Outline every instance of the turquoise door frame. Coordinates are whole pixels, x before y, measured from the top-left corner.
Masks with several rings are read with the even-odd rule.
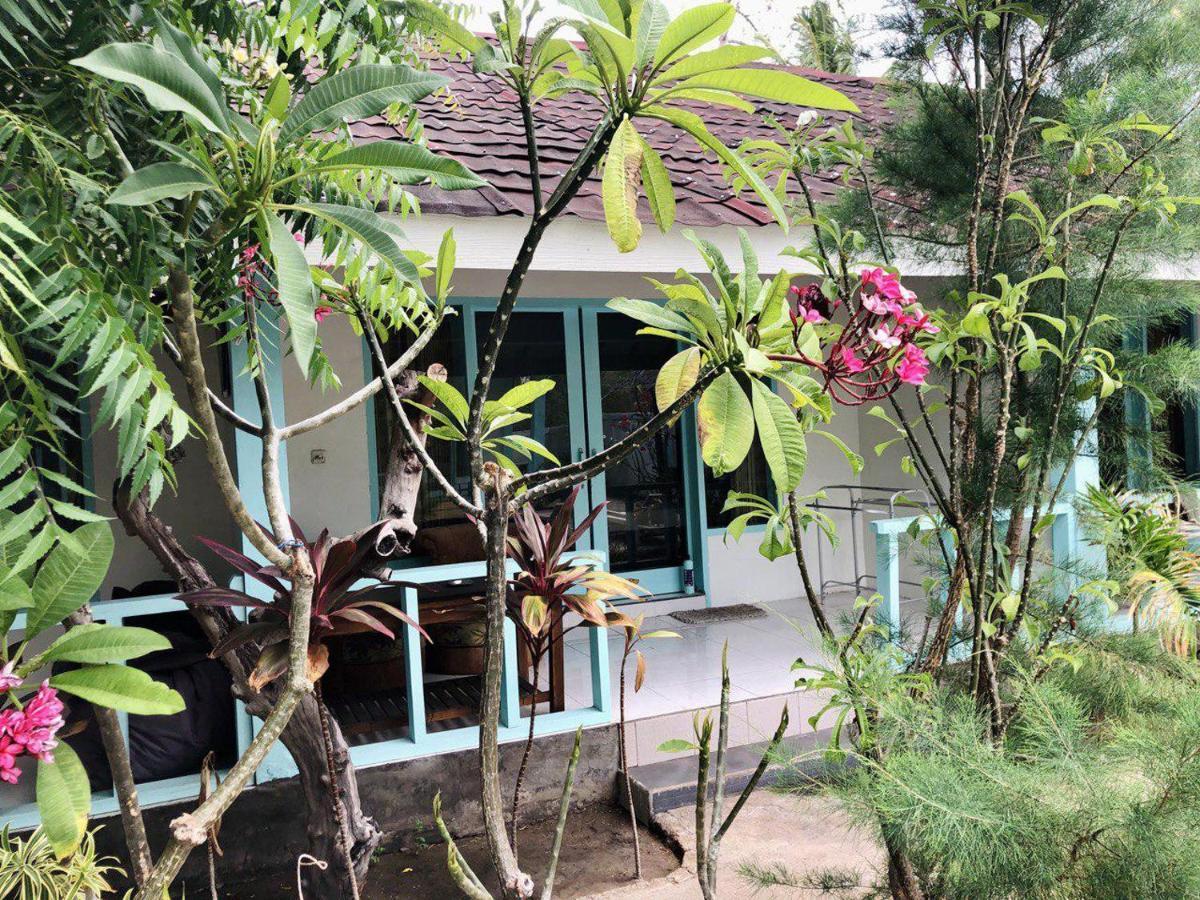
[[[603,439],[597,323],[599,315],[617,315],[604,308],[605,299],[540,299],[524,302],[517,312],[559,313],[562,317],[567,383],[557,388],[566,390],[572,458],[561,462],[575,461],[602,448]],[[708,581],[708,535],[704,489],[704,468],[699,453],[694,411],[689,409],[681,419],[681,443],[683,454],[686,536],[689,558],[694,577],[694,591],[703,592]],[[462,327],[466,382],[473,385],[478,369],[478,315],[492,313],[496,300],[488,297],[463,297],[452,301],[460,314],[460,324],[450,319],[444,327]],[[655,595],[668,594],[684,591],[685,565],[671,568],[621,573],[635,579]],[[378,511],[379,477],[373,398],[366,409],[372,511]],[[594,478],[576,500],[575,513],[577,522],[585,517],[589,510],[606,499],[604,474]],[[608,550],[607,516],[601,515],[580,549],[604,552]],[[372,375],[364,344],[365,375]],[[533,409],[535,427],[539,410]],[[519,328],[519,318],[510,328]]]
[[[582,329],[583,375],[587,388],[588,456],[603,451],[605,442],[603,399],[600,388],[602,371],[599,349],[599,317],[603,315],[620,315],[598,304],[589,304],[581,308]],[[669,595],[683,592],[685,565],[619,572],[622,576],[636,581],[653,595]],[[686,451],[682,459],[684,474],[684,521],[693,567],[695,558],[691,538],[693,534],[704,534],[703,530],[692,532],[694,516],[688,514],[693,508],[703,509],[703,481],[695,482]],[[602,472],[590,481],[591,500],[593,507],[608,499],[606,474]],[[609,548],[608,513],[598,517],[593,527],[595,545],[600,548]],[[687,446],[690,442],[685,439],[688,422],[681,421],[681,446]]]

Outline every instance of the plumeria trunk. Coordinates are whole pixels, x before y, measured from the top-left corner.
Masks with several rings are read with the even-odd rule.
[[[125,735],[121,727],[117,713],[111,708],[93,704],[92,711],[107,759],[119,805],[126,845],[135,882],[140,886],[148,879],[153,867],[153,860],[146,833]],[[85,605],[71,616],[67,623],[71,627],[92,623],[93,618],[90,606]]]
[[[499,767],[498,734],[499,730],[504,652],[504,630],[507,584],[505,568],[508,519],[507,498],[498,486],[487,495],[484,525],[487,567],[486,590],[486,621],[483,690],[480,715],[480,747],[481,796],[485,834],[494,868],[500,880],[502,895],[506,898],[525,898],[532,895],[533,885],[531,877],[520,870],[514,849],[507,834],[503,795]]]
[[[280,739],[297,765],[303,800],[308,850],[314,857],[332,863],[323,870],[315,866],[305,867],[306,895],[315,898],[349,896],[350,887],[344,876],[344,869],[333,862],[339,859],[338,834],[328,781],[326,755],[321,736],[320,712],[315,697],[307,693],[299,702]],[[114,500],[114,507],[128,534],[138,537],[152,552],[166,573],[176,580],[182,590],[192,590],[215,584],[205,568],[181,546],[172,528],[147,507],[144,496],[131,499],[118,488]],[[329,723],[336,780],[343,801],[355,872],[360,884],[365,880],[372,857],[384,836],[377,823],[363,812],[349,748],[335,719]],[[237,656],[222,658],[231,676],[235,693],[246,702],[247,711],[263,719],[269,713],[273,702],[273,690],[256,693],[246,684],[246,662]],[[225,633],[231,623],[213,608],[192,607],[192,613],[214,645]]]

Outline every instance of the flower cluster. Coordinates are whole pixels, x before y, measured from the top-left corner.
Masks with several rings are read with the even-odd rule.
[[[835,311],[844,305],[850,310],[849,321],[839,330],[833,330],[832,341],[823,360],[814,360],[802,354],[794,358],[819,370],[823,376],[826,388],[834,399],[845,405],[856,405],[886,398],[904,384],[923,385],[929,373],[929,364],[924,351],[915,341],[919,335],[937,333],[939,329],[922,309],[914,292],[903,286],[898,276],[881,268],[871,268],[862,270],[856,291],[845,302],[839,297],[831,302],[816,284],[791,288],[791,314],[794,337],[798,346],[801,328],[806,324],[817,326],[830,322]]]
[[[65,722],[62,715],[64,707],[55,689],[44,681],[37,692],[20,707],[9,707],[0,712],[0,780],[13,784],[17,783],[20,773],[16,765],[16,757],[26,753],[48,763],[53,762],[53,750],[57,745],[56,735]]]
[[[243,248],[240,253],[240,265],[237,284],[246,302],[251,302],[263,296],[263,287],[268,284],[266,272],[266,262],[257,243],[252,243]],[[273,301],[276,295],[272,290],[265,299]]]
[[[258,299],[271,303],[278,302],[278,292],[270,287],[266,264],[259,243],[250,243],[240,251],[239,258],[240,263],[237,284],[242,293],[245,302],[252,302]],[[335,312],[333,307],[326,305],[320,305],[314,308],[314,319],[319,324]],[[304,245],[304,236],[302,232],[295,232],[293,236],[299,244]]]

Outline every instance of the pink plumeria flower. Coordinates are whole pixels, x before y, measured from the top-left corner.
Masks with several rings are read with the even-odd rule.
[[[893,349],[899,346],[901,342],[901,338],[892,332],[885,326],[881,326],[869,332],[869,336],[878,344],[885,349]]]
[[[841,361],[849,373],[856,374],[866,371],[866,365],[849,347],[842,347],[840,351]]]
[[[314,309],[314,318],[319,325],[322,322],[334,312],[331,306],[319,306]]]
[[[17,784],[20,775],[20,771],[16,764],[16,759],[23,751],[22,747],[15,744],[8,735],[0,735],[0,780],[12,784]]]
[[[903,319],[898,317],[898,322],[909,327],[914,331],[935,334],[940,332],[940,328],[932,323],[928,314],[922,311],[920,307],[916,306],[909,313],[904,315]]]
[[[23,679],[14,673],[16,661],[14,660],[9,662],[0,669],[0,692],[7,692],[17,687],[19,687]]]
[[[904,349],[903,359],[896,365],[895,372],[900,381],[908,384],[923,385],[929,373],[929,366],[924,351],[918,346],[914,344],[907,344]]]
[[[814,308],[807,306],[800,306],[797,312],[799,319],[809,324],[818,324],[825,321],[824,316]]]
[[[865,308],[874,315],[883,316],[890,314],[892,311],[892,304],[880,294],[868,294],[864,293],[862,296],[862,303]]]

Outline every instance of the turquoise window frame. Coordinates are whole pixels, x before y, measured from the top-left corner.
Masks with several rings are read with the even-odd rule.
[[[593,452],[599,448],[587,444],[587,425],[598,420],[600,398],[596,374],[599,370],[598,347],[596,343],[595,316],[602,314],[619,314],[606,309],[607,298],[538,298],[527,300],[520,311],[557,312],[563,315],[567,370],[581,373],[582,379],[568,379],[568,407],[571,424],[571,445],[579,452]],[[708,538],[713,532],[708,528],[704,489],[705,470],[699,452],[694,408],[689,409],[681,419],[687,544],[695,581],[694,592],[705,593],[709,580]],[[478,370],[478,350],[476,314],[495,311],[496,298],[471,296],[454,298],[451,303],[462,319],[467,383],[473,384]],[[378,398],[372,397],[366,405],[371,508],[378,512],[379,470],[374,404]],[[655,594],[676,594],[682,591],[685,567],[681,566],[677,575],[660,573],[664,571],[623,573],[630,577],[642,577],[642,585]],[[604,484],[601,474],[581,493],[576,504],[576,517],[582,519],[601,496]],[[601,515],[584,549],[607,549],[607,524]],[[373,377],[370,359],[364,342],[364,373],[367,378]],[[419,570],[420,566],[404,569],[408,573]]]

